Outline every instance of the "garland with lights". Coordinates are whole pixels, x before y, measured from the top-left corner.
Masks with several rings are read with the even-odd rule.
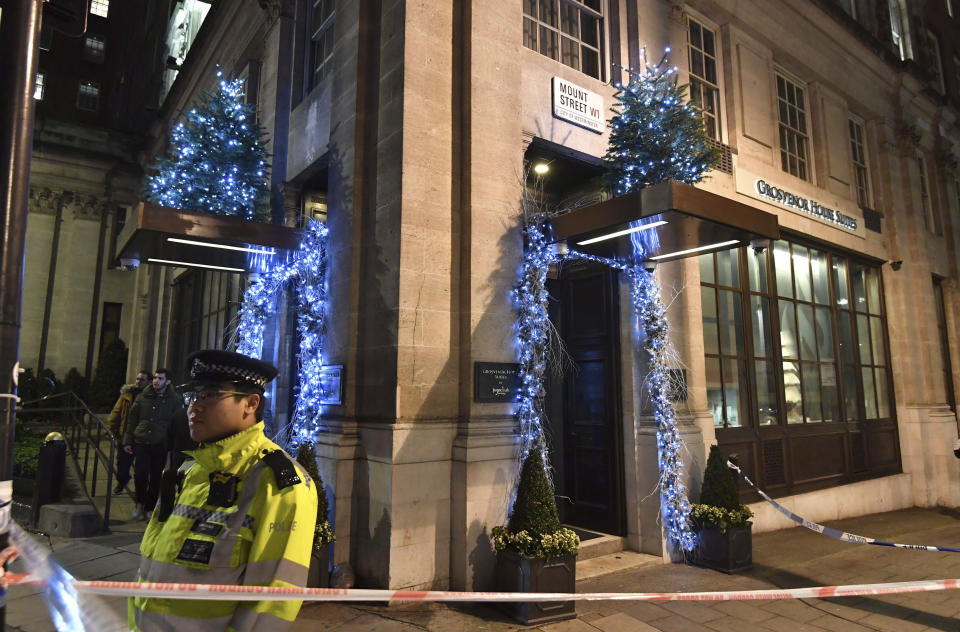
[[[218,87],[215,92],[204,92],[197,103],[185,114],[186,122],[180,121],[172,128],[168,156],[157,160],[144,192],[146,199],[167,207],[263,221],[269,220],[269,188],[265,176],[268,158],[263,138],[265,134],[256,120],[254,106],[243,102],[244,79],[227,80],[217,68]]]
[[[291,282],[296,283],[298,331],[300,335],[300,346],[298,352],[298,382],[294,411],[290,421],[277,435],[283,446],[294,447],[312,439],[321,428],[320,419],[322,408],[320,401],[322,395],[320,373],[326,324],[327,284],[326,280],[328,227],[323,223],[311,219],[299,249],[285,262],[274,264],[256,278],[246,290],[239,315],[237,352],[258,358],[262,355],[264,327],[280,292]]]
[[[667,533],[676,546],[685,552],[693,549],[696,538],[690,526],[690,515],[691,507],[683,480],[683,464],[680,454],[682,441],[676,426],[676,416],[670,394],[668,324],[666,316],[666,309],[661,299],[659,287],[652,273],[639,266],[629,266],[626,271],[631,283],[631,297],[634,310],[644,335],[643,347],[650,357],[650,368],[645,381],[652,402],[657,430],[657,439],[662,520]]]

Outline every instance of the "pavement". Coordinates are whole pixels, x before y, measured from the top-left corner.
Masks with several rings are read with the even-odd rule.
[[[304,605],[292,630],[382,631],[539,630],[546,632],[736,632],[755,631],[820,632],[862,632],[879,630],[893,632],[960,631],[960,592],[953,590],[885,596],[818,599],[710,602],[638,602],[622,601],[578,602],[576,619],[535,627],[525,627],[513,622],[494,607],[479,604],[457,605],[413,603],[387,605],[329,603]],[[680,592],[715,590],[744,590],[960,578],[960,554],[849,544],[800,528],[753,535],[754,568],[734,576],[682,564],[642,564],[617,569],[616,556],[629,557],[626,553],[612,554],[603,572],[593,565],[592,576],[577,581],[577,592]],[[78,579],[133,580],[138,562],[137,548],[144,523],[116,521],[110,535],[79,539],[38,537],[60,564]],[[829,527],[893,542],[960,547],[960,511],[950,508],[915,508],[830,522]],[[13,585],[8,592],[6,631],[43,632],[54,630],[38,587]],[[82,611],[99,615],[98,632],[106,632],[112,627],[101,622],[111,618],[122,626],[125,605],[122,599],[82,598]]]

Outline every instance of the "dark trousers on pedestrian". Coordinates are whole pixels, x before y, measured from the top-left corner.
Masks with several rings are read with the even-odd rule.
[[[155,506],[159,496],[161,475],[166,461],[167,451],[166,444],[134,444],[134,470],[136,502],[144,507],[145,511],[150,512]]]
[[[121,445],[118,444],[117,458],[115,474],[118,485],[122,488],[126,487],[131,478],[131,467],[134,461],[134,455],[126,452]]]

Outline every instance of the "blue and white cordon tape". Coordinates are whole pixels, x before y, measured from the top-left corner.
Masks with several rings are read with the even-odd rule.
[[[753,483],[741,470],[738,466],[728,460],[726,465],[736,472],[756,491],[779,512],[794,522],[813,531],[829,537],[851,543],[864,544],[928,551],[955,552],[960,553],[960,549],[956,548],[921,545],[903,544],[884,541],[845,532],[816,523],[807,520],[779,504]]]

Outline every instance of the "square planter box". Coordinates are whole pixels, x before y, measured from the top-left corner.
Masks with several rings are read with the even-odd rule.
[[[320,551],[313,551],[311,554],[311,560],[308,572],[307,587],[312,588],[329,588],[330,580],[329,564],[330,556],[330,543],[321,547]]]
[[[505,550],[497,553],[496,582],[497,590],[503,592],[532,592],[575,593],[576,554],[560,558],[535,558],[524,556],[512,551]],[[501,604],[506,612],[515,619],[526,625],[533,625],[575,618],[575,601],[567,602],[514,602]]]
[[[724,534],[718,527],[703,526],[699,531],[699,543],[692,556],[692,562],[696,565],[728,573],[732,573],[752,568],[752,539],[751,524],[745,526],[729,527]]]

